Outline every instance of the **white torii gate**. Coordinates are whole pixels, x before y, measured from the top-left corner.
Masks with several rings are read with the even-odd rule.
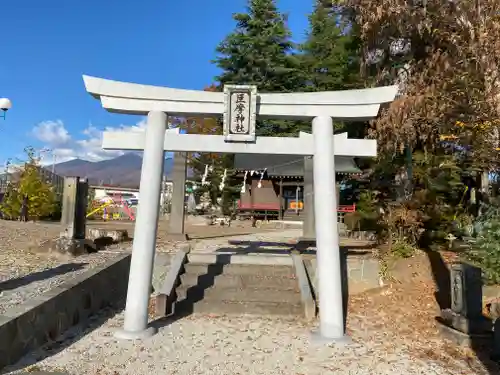
[[[194,152],[278,154],[313,156],[314,196],[320,314],[319,338],[330,342],[345,339],[341,267],[337,222],[334,156],[375,157],[377,152],[376,140],[348,139],[345,135],[334,136],[332,118],[347,120],[363,120],[377,117],[381,103],[393,102],[398,86],[331,92],[258,94],[254,86],[237,86],[225,87],[224,93],[176,89],[113,81],[94,77],[83,76],[87,91],[100,100],[103,108],[111,112],[147,115],[147,125],[145,133],[117,132],[103,132],[103,149],[144,150],[140,188],[141,201],[139,205],[136,221],[123,330],[116,333],[117,338],[136,339],[149,337],[155,333],[154,328],[148,326],[148,307],[154,260],[160,200],[160,191],[165,151]],[[203,135],[181,134],[175,129],[167,131],[167,116],[218,116],[223,114],[225,119],[224,135]],[[255,120],[257,118],[312,119],[312,135],[303,132],[297,137],[255,137]],[[244,103],[237,119],[234,114],[237,103]]]

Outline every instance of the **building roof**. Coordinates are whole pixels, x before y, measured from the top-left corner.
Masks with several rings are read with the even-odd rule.
[[[299,157],[295,155],[283,155],[261,154],[237,154],[235,157],[235,169],[239,171],[262,170],[267,169],[267,174],[270,176],[304,176],[304,157]],[[353,158],[345,156],[335,156],[335,169],[337,173],[351,174],[361,173],[361,170],[357,166]]]
[[[89,188],[92,189],[111,190],[129,192],[139,192],[139,188],[132,188],[116,186],[106,185],[90,185]]]

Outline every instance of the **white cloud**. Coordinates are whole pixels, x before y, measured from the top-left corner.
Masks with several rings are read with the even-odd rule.
[[[42,153],[42,164],[48,165],[53,163],[53,157],[55,154],[56,163],[67,161],[78,158],[91,161],[99,161],[112,158],[123,155],[123,151],[102,150],[102,131],[90,124],[87,128],[82,131],[79,137],[70,134],[61,120],[54,121],[45,121],[40,123],[33,128],[32,134],[35,138],[43,143],[43,147],[51,151]],[[146,123],[143,119],[138,124],[130,126],[122,125],[115,127],[106,127],[105,131],[132,131],[130,132],[144,131]]]
[[[55,121],[45,121],[40,123],[33,128],[33,133],[37,139],[45,143],[50,144],[54,146],[63,145],[70,141],[71,137],[69,133],[65,128],[61,120]]]

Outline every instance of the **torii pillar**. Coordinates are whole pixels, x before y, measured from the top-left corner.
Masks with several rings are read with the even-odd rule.
[[[185,232],[185,189],[187,165],[187,152],[174,152],[172,178],[173,184],[173,188],[171,202],[171,208],[169,218],[168,236],[172,239],[182,241],[188,238]]]
[[[300,240],[304,242],[309,243],[315,241],[316,236],[315,229],[315,223],[314,216],[315,218],[314,205],[314,180],[313,161],[313,157],[307,155],[304,159],[304,188],[303,192],[304,200],[304,207],[303,232],[302,238]]]

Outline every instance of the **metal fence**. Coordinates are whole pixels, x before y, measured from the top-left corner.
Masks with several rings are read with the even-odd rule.
[[[41,179],[47,183],[53,185],[55,190],[56,194],[62,194],[64,186],[64,177],[51,172],[51,171],[42,167],[37,167],[39,171]],[[19,178],[19,172],[12,173],[5,173],[0,175],[0,194],[4,194],[7,190],[10,183],[16,182]]]

